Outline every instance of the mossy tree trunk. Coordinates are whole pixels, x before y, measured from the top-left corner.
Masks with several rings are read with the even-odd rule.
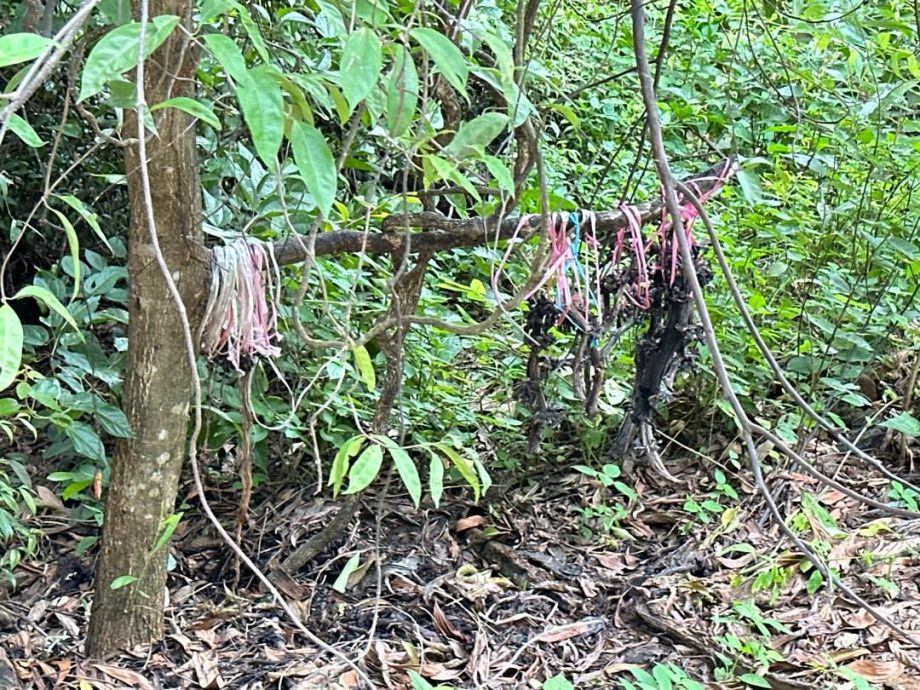
[[[167,548],[154,549],[167,517],[173,513],[185,450],[192,380],[179,316],[155,257],[147,223],[137,146],[129,146],[124,153],[131,209],[130,216],[128,265],[130,289],[128,336],[129,340],[123,407],[135,435],[118,443],[114,457],[106,506],[101,553],[96,572],[95,595],[86,643],[87,654],[96,656],[158,639],[163,635]],[[195,327],[205,290],[207,265],[202,259],[202,241],[199,176],[194,121],[178,109],[168,108],[153,113],[157,135],[147,134],[147,155],[155,221],[160,247]],[[145,97],[149,105],[177,96],[193,96],[197,54],[181,26],[145,63]],[[178,15],[191,30],[191,0],[149,0],[150,18],[164,14]],[[126,136],[136,136],[137,126],[133,113],[126,118]],[[135,17],[139,4],[134,0]]]

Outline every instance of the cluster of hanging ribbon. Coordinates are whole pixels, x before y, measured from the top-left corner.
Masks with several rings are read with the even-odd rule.
[[[202,351],[211,357],[223,353],[237,371],[242,371],[251,359],[258,356],[269,358],[279,355],[281,350],[272,342],[278,339],[277,326],[277,314],[274,306],[280,298],[280,272],[271,250],[271,244],[243,238],[228,245],[214,247],[212,252],[211,280],[208,301],[199,336]],[[265,294],[272,294],[274,299],[269,301]]]
[[[607,272],[618,265],[626,254],[633,258],[634,278],[623,290],[624,297],[639,310],[649,310],[652,306],[652,280],[649,256],[656,241],[661,255],[658,267],[667,286],[673,285],[679,273],[678,260],[679,244],[673,234],[673,222],[664,208],[658,230],[646,239],[643,234],[641,214],[635,206],[622,203],[618,207],[625,219],[625,225],[618,230],[609,263],[600,258],[601,247],[597,237],[597,214],[591,211],[550,214],[546,231],[550,249],[549,267],[539,283],[524,297],[529,299],[546,286],[554,287],[556,307],[559,313],[557,325],[568,319],[582,330],[589,330],[592,307],[597,315],[601,314],[601,283]],[[702,204],[718,192],[730,175],[732,169],[727,165],[709,190],[703,192],[699,185],[707,177],[691,182],[690,186]],[[524,216],[521,220],[497,269],[492,272],[493,294],[498,295],[498,278],[508,260],[516,240],[523,227],[531,222],[534,216]],[[679,208],[686,238],[691,247],[695,244],[691,229],[699,213],[691,202],[684,201]]]

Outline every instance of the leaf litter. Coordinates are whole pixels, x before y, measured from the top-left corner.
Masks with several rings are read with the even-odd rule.
[[[739,498],[720,497],[711,459],[673,457],[668,470],[684,483],[672,484],[642,467],[623,466],[636,498],[614,495],[597,480],[564,465],[548,466],[519,485],[499,483],[478,506],[463,492],[447,492],[439,510],[427,502],[416,512],[408,496],[365,497],[366,505],[346,531],[282,587],[307,625],[318,635],[365,665],[379,688],[409,690],[411,671],[435,687],[500,689],[537,688],[560,673],[577,687],[618,688],[672,664],[709,688],[863,688],[920,689],[920,651],[819,583],[803,558],[786,548],[752,486],[719,460]],[[200,516],[190,515],[175,532],[165,637],[161,642],[101,661],[82,657],[82,639],[92,592],[93,549],[77,556],[77,544],[94,530],[68,523],[51,505],[39,519],[46,535],[38,558],[18,567],[19,589],[0,598],[0,688],[14,690],[139,688],[346,689],[359,687],[353,672],[302,645],[254,580],[243,579],[235,591],[233,558]],[[920,631],[920,524],[879,514],[791,469],[774,466],[769,480],[791,523],[807,541],[819,542],[840,577],[907,630]],[[281,488],[254,509],[244,546],[267,571],[328,522],[338,504],[315,499],[305,490]],[[812,441],[807,454],[823,471],[884,501],[887,483],[867,479],[834,448]],[[584,516],[616,500],[626,509],[613,524]],[[214,498],[225,520],[232,520],[236,507],[230,495]]]

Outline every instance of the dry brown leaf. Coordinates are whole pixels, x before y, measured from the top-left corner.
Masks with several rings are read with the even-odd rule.
[[[863,658],[852,662],[845,667],[869,681],[878,683],[890,680],[896,678],[904,673],[905,669],[904,665],[899,661],[895,660],[883,661],[875,661]]]
[[[569,624],[554,627],[544,632],[539,635],[540,640],[547,642],[557,642],[569,639],[575,637],[596,632],[602,630],[606,624],[603,619],[596,618],[593,618]]]
[[[615,574],[624,571],[627,567],[623,554],[605,552],[592,554],[599,562],[603,566]]]
[[[726,568],[732,570],[743,568],[754,560],[754,554],[750,553],[746,553],[736,558],[716,557],[715,560]]]
[[[819,502],[825,505],[832,506],[847,496],[836,489],[826,489],[818,498]]]
[[[92,665],[95,669],[112,678],[131,687],[136,687],[142,690],[154,690],[154,686],[141,675],[134,671],[103,664],[95,663]]]
[[[192,663],[195,670],[197,681],[203,690],[218,690],[224,687],[225,683],[220,674],[217,653],[212,651],[197,653],[192,656]]]
[[[338,683],[345,688],[358,688],[360,682],[357,673],[353,670],[348,670],[338,678]]]
[[[458,520],[455,525],[455,532],[461,532],[476,527],[482,526],[487,521],[483,515],[474,515]]]
[[[436,629],[446,636],[457,640],[461,642],[468,642],[467,636],[454,626],[452,622],[447,617],[439,606],[436,600],[433,605],[432,615]]]

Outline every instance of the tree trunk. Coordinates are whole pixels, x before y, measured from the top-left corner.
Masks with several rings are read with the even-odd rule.
[[[128,263],[130,289],[128,337],[129,341],[123,407],[135,435],[120,441],[115,451],[106,506],[101,553],[96,573],[95,592],[86,644],[87,654],[97,656],[161,638],[163,631],[167,553],[165,545],[154,551],[165,518],[173,513],[185,450],[192,376],[175,305],[156,261],[146,221],[137,147],[126,147],[125,160],[131,208]],[[206,285],[207,266],[193,250],[203,244],[200,217],[199,177],[194,121],[180,110],[169,108],[153,113],[157,134],[146,137],[154,216],[160,246],[196,329]],[[166,43],[146,62],[145,99],[151,105],[174,96],[194,96],[194,73],[197,55],[186,34],[178,28]],[[190,0],[150,0],[150,16],[178,14],[191,29]],[[136,137],[136,120],[133,113],[126,117],[127,136]],[[124,585],[124,575],[135,579]]]

